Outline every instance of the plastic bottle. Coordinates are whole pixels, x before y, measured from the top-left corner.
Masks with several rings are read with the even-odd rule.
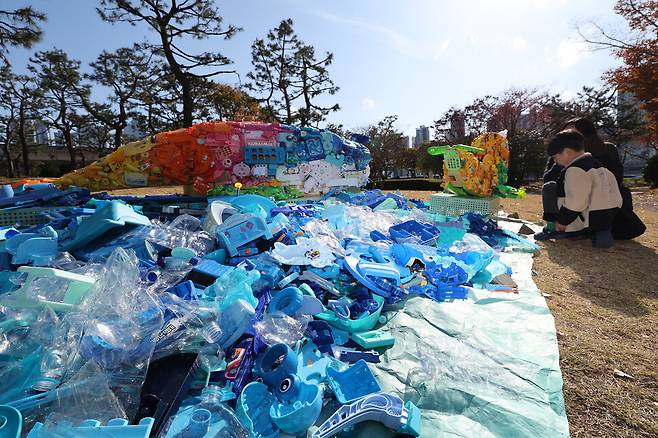
[[[233,410],[221,402],[221,387],[210,385],[203,390],[197,404],[182,407],[165,428],[160,436],[168,438],[250,438],[249,433],[239,421]]]

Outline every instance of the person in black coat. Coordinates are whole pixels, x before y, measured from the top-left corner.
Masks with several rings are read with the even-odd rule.
[[[613,144],[602,140],[598,135],[595,125],[588,119],[581,117],[568,120],[561,129],[575,129],[584,136],[585,151],[588,152],[613,174],[619,186],[623,201],[621,211],[613,225],[613,234],[616,239],[629,239],[642,235],[646,228],[640,219],[633,213],[632,196],[629,189],[623,186],[623,168],[617,147]],[[554,230],[558,215],[557,200],[558,199],[556,182],[563,168],[549,157],[543,176],[542,198],[543,206],[543,218],[547,224],[543,231],[535,235],[536,240],[545,240],[552,238],[561,237],[561,233]]]

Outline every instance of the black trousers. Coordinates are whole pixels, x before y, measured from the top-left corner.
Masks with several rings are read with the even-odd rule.
[[[542,187],[543,220],[550,222],[557,222],[559,210],[558,205],[557,185],[556,181],[550,181],[545,183]]]

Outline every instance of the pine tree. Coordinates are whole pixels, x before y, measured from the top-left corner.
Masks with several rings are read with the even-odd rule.
[[[101,7],[97,9],[101,18],[112,23],[125,22],[135,25],[142,23],[148,26],[156,33],[158,42],[145,45],[158,55],[164,58],[180,90],[182,99],[183,127],[190,127],[194,121],[194,104],[193,93],[194,79],[207,78],[226,73],[238,74],[235,70],[225,70],[224,67],[231,64],[231,60],[220,53],[210,51],[194,54],[183,48],[185,38],[201,40],[219,36],[227,41],[242,29],[232,25],[223,28],[223,20],[212,0],[155,1],[151,0],[101,0]]]

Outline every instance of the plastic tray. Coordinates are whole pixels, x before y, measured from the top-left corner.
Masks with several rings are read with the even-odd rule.
[[[471,197],[462,197],[450,194],[438,193],[431,196],[429,212],[432,214],[439,214],[449,216],[459,216],[471,212],[479,213],[485,216],[490,216],[497,213],[499,206],[499,199],[494,197],[481,198]]]

